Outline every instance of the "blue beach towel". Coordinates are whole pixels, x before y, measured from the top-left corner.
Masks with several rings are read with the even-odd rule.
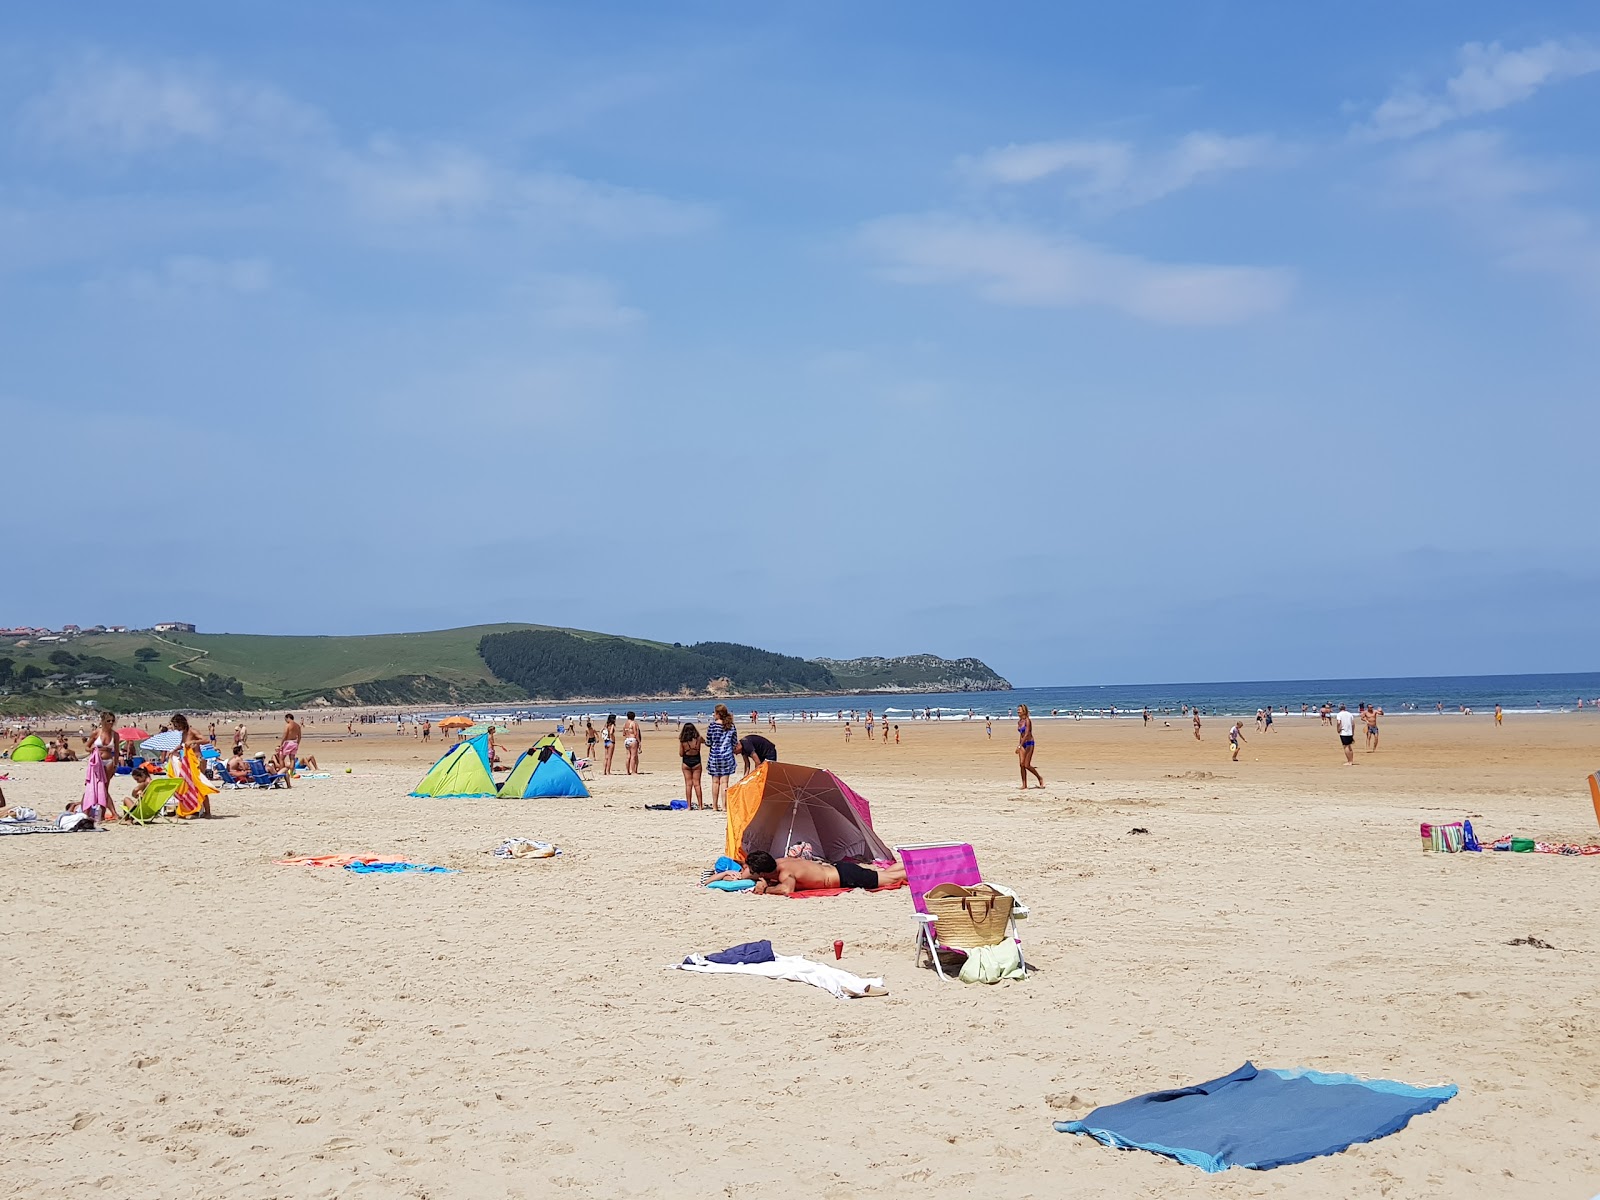
[[[385,874],[404,873],[455,873],[454,869],[439,866],[400,861],[388,862],[355,862],[347,864],[344,869],[353,872],[367,874],[381,873]]]
[[[771,941],[763,939],[734,946],[722,951],[703,956],[707,962],[728,965],[742,965],[766,963],[774,961],[775,957]],[[694,960],[694,956],[685,957],[684,964],[691,964]]]
[[[706,885],[708,889],[728,892],[739,892],[753,890],[756,883],[752,880],[719,880],[710,882]]]
[[[1055,1122],[1057,1131],[1088,1135],[1109,1146],[1148,1150],[1215,1173],[1236,1166],[1265,1170],[1343,1151],[1353,1144],[1376,1140],[1403,1129],[1411,1117],[1432,1111],[1458,1093],[1455,1086],[1424,1087],[1306,1070],[1258,1070],[1249,1062],[1229,1075],[1191,1087],[1155,1092],[1096,1109],[1080,1121]]]

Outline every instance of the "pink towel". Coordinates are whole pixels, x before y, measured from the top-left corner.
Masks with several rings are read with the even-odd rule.
[[[96,812],[111,813],[112,805],[101,763],[100,749],[98,743],[91,752],[86,769],[85,786],[80,811],[93,816]]]

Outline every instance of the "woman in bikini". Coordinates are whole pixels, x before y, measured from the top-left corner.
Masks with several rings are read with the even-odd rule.
[[[622,730],[625,753],[625,772],[630,775],[639,773],[639,760],[642,738],[642,730],[633,711],[628,711]]]
[[[685,797],[690,809],[705,809],[702,788],[702,756],[703,740],[693,722],[686,722],[681,729],[679,738],[681,763],[685,785]]]
[[[210,795],[217,790],[205,777],[200,749],[205,740],[192,728],[184,715],[180,713],[172,715],[171,728],[181,734],[183,740],[169,755],[168,774],[180,780],[180,786],[175,794],[178,818],[188,818],[194,816],[211,817]]]
[[[616,725],[616,714],[608,714],[603,733],[603,745],[604,755],[603,774],[608,776],[611,772],[612,762],[615,747]]]
[[[1017,751],[1020,766],[1022,790],[1028,789],[1028,775],[1032,774],[1041,789],[1045,786],[1042,777],[1032,765],[1035,743],[1032,721],[1027,704],[1019,704],[1018,709],[1018,720],[1017,729],[1019,740]]]
[[[84,800],[80,811],[88,812],[95,821],[115,820],[115,806],[110,802],[109,787],[119,762],[118,740],[115,727],[116,716],[112,711],[101,712],[99,725],[89,745],[89,763],[86,773]]]

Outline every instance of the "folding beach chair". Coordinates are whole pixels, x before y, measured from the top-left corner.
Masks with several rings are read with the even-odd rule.
[[[905,869],[915,911],[916,964],[920,966],[923,954],[927,953],[941,979],[949,979],[941,960],[941,953],[966,959],[967,949],[942,944],[938,939],[936,917],[928,912],[925,903],[926,893],[944,883],[972,887],[984,883],[972,845],[964,843],[940,843],[893,847]],[[1020,960],[1022,949],[1015,922],[1028,916],[1028,909],[1019,901],[1015,901],[1004,934],[1016,941]]]
[[[271,773],[261,759],[251,758],[249,763],[253,781],[259,787],[265,788],[290,787],[287,776],[285,772]]]
[[[165,807],[173,800],[183,781],[168,777],[158,777],[150,780],[139,800],[128,803],[121,811],[121,817],[140,825],[146,825],[162,816]]]

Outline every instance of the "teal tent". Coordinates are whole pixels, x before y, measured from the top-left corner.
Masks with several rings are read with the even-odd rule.
[[[451,798],[496,796],[497,792],[490,770],[488,743],[486,734],[457,743],[439,759],[409,795],[416,797]]]
[[[554,746],[528,751],[519,757],[510,774],[500,787],[499,795],[503,797],[533,798],[548,797],[588,797],[590,793],[568,758],[555,751]]]

